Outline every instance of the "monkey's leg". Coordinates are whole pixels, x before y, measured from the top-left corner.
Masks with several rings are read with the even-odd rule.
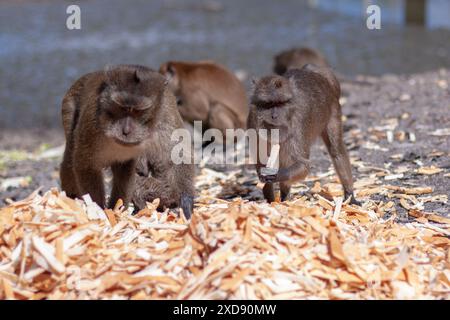
[[[63,160],[60,166],[60,171],[61,189],[66,192],[67,197],[76,198],[81,196],[77,183],[75,178],[71,152],[69,152],[73,149],[69,146],[65,149]]]
[[[171,192],[177,200],[178,206],[182,209],[186,219],[190,219],[193,213],[195,190],[193,182],[194,178],[195,170],[194,166],[189,164],[180,164],[172,167],[170,171],[167,173],[168,179],[168,183],[171,187]]]
[[[203,91],[199,90],[196,90],[189,93],[189,95],[185,96],[183,100],[183,105],[179,106],[178,110],[181,116],[184,120],[189,122],[198,121],[207,121],[209,110],[209,99],[207,95]]]
[[[290,194],[291,184],[286,182],[281,182],[280,185],[280,191],[281,201],[283,201],[287,200]]]
[[[340,107],[339,105],[332,108],[333,112],[326,128],[322,134],[322,138],[327,148],[330,155],[337,174],[340,180],[344,190],[344,195],[345,199],[352,196],[351,202],[355,204],[359,204],[354,197],[352,171],[349,158],[343,139],[343,132],[340,118],[341,116]]]
[[[130,160],[129,161],[122,163],[113,164],[111,167],[113,175],[113,186],[109,203],[108,207],[113,208],[119,199],[122,199],[125,207],[127,207],[132,193],[134,188],[136,160]]]
[[[263,188],[263,192],[264,198],[268,201],[266,202],[270,203],[275,201],[275,197],[274,193],[273,184],[271,183],[265,183],[264,187]]]
[[[226,129],[232,129],[236,127],[233,115],[226,106],[219,103],[215,103],[217,104],[212,105],[209,112],[208,119],[208,124],[210,128],[214,128],[219,129],[222,133],[224,141],[215,141],[221,143],[226,143]]]
[[[94,168],[80,167],[75,166],[75,174],[80,190],[80,195],[89,194],[93,201],[103,208],[105,207],[105,194],[103,176],[101,169]]]

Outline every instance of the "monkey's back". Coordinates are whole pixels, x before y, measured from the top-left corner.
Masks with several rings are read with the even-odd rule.
[[[296,105],[297,111],[293,116],[298,118],[293,123],[299,124],[301,128],[302,134],[308,136],[309,139],[315,139],[323,131],[327,124],[334,108],[340,108],[339,102],[340,88],[339,83],[330,68],[314,66],[315,65],[307,65],[301,69],[290,69],[284,76],[293,80],[297,93],[294,103]]]
[[[104,71],[97,71],[82,76],[71,86],[65,95],[62,102],[62,121],[66,139],[68,139],[73,133],[79,123],[81,114],[82,114],[88,103],[96,103],[97,93],[104,80]]]
[[[215,101],[225,105],[234,113],[241,124],[245,126],[248,113],[248,103],[245,88],[241,82],[233,73],[223,66],[210,62],[199,62],[190,64],[191,67],[185,68],[187,78],[194,86],[201,85],[202,89],[208,94],[211,101]],[[201,83],[195,83],[200,79],[201,79]]]

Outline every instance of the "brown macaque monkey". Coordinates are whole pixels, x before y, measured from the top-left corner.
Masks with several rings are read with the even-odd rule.
[[[166,123],[161,123],[157,135],[151,140],[147,144],[145,155],[139,159],[137,166],[137,179],[136,188],[132,200],[135,206],[139,209],[144,208],[147,202],[151,202],[155,199],[160,198],[158,210],[162,210],[166,208],[174,208],[178,207],[182,208],[186,218],[190,220],[193,210],[193,206],[195,191],[193,182],[195,173],[195,168],[193,158],[185,158],[185,163],[175,164],[171,158],[171,153],[176,141],[172,141],[171,136],[173,131],[177,129],[184,129],[183,122],[177,110],[176,99],[170,91],[170,98],[166,102],[163,107],[168,111],[165,119]]]
[[[310,167],[310,148],[317,137],[321,137],[327,148],[337,173],[343,186],[345,198],[352,197],[352,202],[357,203],[353,194],[353,183],[351,166],[344,142],[341,119],[341,107],[339,103],[340,89],[339,82],[329,68],[307,65],[301,69],[291,69],[283,76],[276,75],[264,77],[255,83],[254,92],[251,99],[252,104],[248,120],[248,127],[256,129],[279,129],[280,144],[279,163],[279,169],[277,173],[272,175],[262,175],[261,170],[264,166],[258,157],[256,168],[260,180],[265,183],[263,190],[264,196],[269,202],[274,201],[273,183],[280,182],[281,201],[287,200],[292,183],[304,179],[308,174]],[[269,150],[272,148],[268,139]]]
[[[197,120],[202,121],[203,129],[215,128],[220,130],[225,138],[226,129],[245,128],[248,111],[248,104],[245,89],[242,84],[235,75],[222,66],[212,62],[207,61],[199,62],[190,62],[170,61],[161,65],[159,72],[167,77],[170,86],[178,100],[179,106],[179,112],[184,120],[191,123]]]
[[[321,53],[316,50],[309,48],[304,47],[300,48],[294,48],[284,51],[280,53],[274,57],[274,63],[273,72],[279,75],[282,75],[292,68],[300,69],[307,64],[313,64],[320,67],[328,67],[329,65],[325,58]]]
[[[71,197],[79,197],[88,193],[94,201],[102,207],[106,207],[104,182],[102,170],[110,166],[113,174],[113,185],[108,207],[113,207],[118,199],[122,199],[124,204],[128,204],[135,188],[136,165],[140,156],[145,157],[154,150],[165,154],[170,160],[170,152],[163,147],[158,149],[160,144],[169,145],[164,139],[176,128],[182,128],[182,121],[177,111],[175,98],[167,87],[167,81],[157,72],[142,66],[120,65],[85,75],[75,82],[65,95],[62,104],[62,118],[66,141],[66,147],[60,170],[61,187]],[[191,192],[192,188],[186,188],[187,192]],[[165,164],[168,168],[171,164]],[[168,171],[167,176],[172,175]]]

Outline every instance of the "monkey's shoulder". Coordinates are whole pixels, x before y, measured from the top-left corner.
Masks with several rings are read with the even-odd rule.
[[[253,104],[250,104],[249,107],[249,111],[247,119],[247,128],[256,129],[257,129],[257,106]]]
[[[307,64],[303,68],[299,69],[290,69],[285,75],[285,77],[291,79],[291,83],[294,83],[297,88],[302,91],[308,91],[312,93],[316,91],[332,92],[334,94],[340,95],[340,85],[331,68]]]
[[[75,103],[78,107],[82,107],[87,104],[90,100],[95,99],[98,97],[99,92],[103,86],[105,77],[103,72],[99,71],[94,72],[90,73],[84,75],[74,82],[65,95],[63,101],[63,106],[64,108],[64,103],[68,102]]]

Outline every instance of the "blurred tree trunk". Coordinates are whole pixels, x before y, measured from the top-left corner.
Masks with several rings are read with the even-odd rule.
[[[406,24],[411,25],[409,24],[420,25],[425,25],[426,7],[426,0],[406,0],[405,7],[405,18]]]

